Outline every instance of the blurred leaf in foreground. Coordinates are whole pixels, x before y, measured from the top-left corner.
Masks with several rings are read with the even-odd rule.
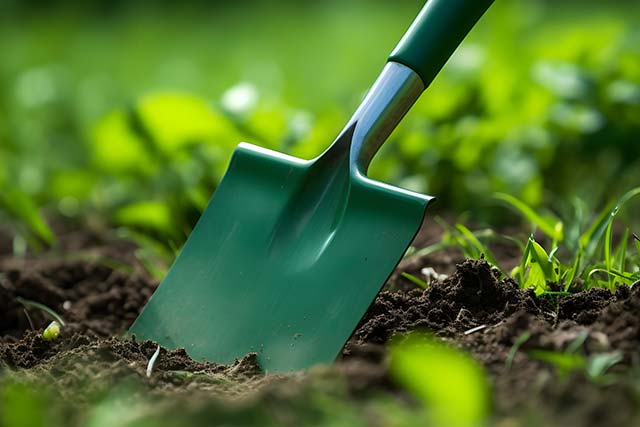
[[[414,333],[396,340],[391,346],[391,374],[393,378],[416,396],[424,405],[433,424],[438,426],[467,427],[484,425],[490,411],[490,392],[486,376],[482,368],[469,356],[446,345],[435,337]]]

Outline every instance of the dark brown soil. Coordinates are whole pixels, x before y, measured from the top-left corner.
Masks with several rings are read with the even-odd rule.
[[[403,262],[368,311],[344,349],[336,366],[325,368],[345,379],[350,395],[354,398],[376,390],[404,396],[387,375],[386,343],[395,334],[419,329],[428,331],[469,352],[486,368],[494,387],[496,418],[500,423],[524,415],[545,425],[627,425],[638,417],[639,389],[627,373],[640,368],[640,286],[618,288],[615,294],[601,289],[593,289],[562,298],[537,298],[531,290],[519,290],[515,281],[502,279],[484,260],[463,260],[454,250]],[[229,366],[193,361],[181,350],[169,351],[162,349],[150,376],[146,374],[148,361],[158,347],[153,343],[121,338],[157,285],[134,258],[132,245],[118,240],[103,241],[85,237],[77,246],[84,256],[51,257],[47,254],[26,259],[0,258],[0,368],[0,372],[18,372],[55,383],[60,391],[82,388],[94,392],[100,392],[124,379],[136,378],[150,392],[176,393],[194,389],[223,394],[240,394],[259,385],[277,395],[296,389],[291,383],[302,381],[299,375],[286,378],[262,377],[254,355],[248,355]],[[531,350],[566,351],[573,346],[573,350],[587,358],[604,353],[619,352],[623,359],[611,369],[606,379],[590,378],[583,371],[573,371],[563,376],[555,367],[532,356]],[[41,310],[19,302],[19,298],[44,304],[60,314],[66,322],[60,337],[53,341],[42,340],[41,331],[52,319]],[[445,280],[434,280],[426,290],[411,287],[398,273],[403,270],[418,275],[424,266],[431,266],[439,273],[450,274]]]
[[[592,289],[559,299],[537,298],[531,290],[521,290],[513,280],[499,280],[495,271],[483,260],[467,260],[457,266],[454,274],[424,290],[415,289],[407,292],[381,292],[343,351],[343,359],[347,365],[351,358],[364,361],[368,368],[367,375],[355,375],[359,390],[365,388],[362,378],[368,378],[372,385],[385,385],[383,344],[395,333],[420,329],[432,332],[455,345],[468,351],[485,366],[493,381],[497,414],[512,416],[516,413],[527,413],[530,419],[538,419],[541,425],[627,425],[640,419],[637,378],[626,382],[625,373],[640,368],[640,286],[620,286],[614,294],[604,289]],[[612,384],[604,385],[603,379],[590,379],[582,372],[571,372],[566,379],[554,367],[529,355],[529,350],[548,350],[564,353],[579,340],[584,340],[575,351],[586,358],[605,353],[619,352],[623,360],[611,369]],[[525,333],[530,335],[508,363],[509,356],[517,341]]]

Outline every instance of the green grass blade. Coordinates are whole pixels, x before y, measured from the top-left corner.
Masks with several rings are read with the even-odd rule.
[[[564,291],[567,292],[576,278],[580,267],[582,255],[578,253],[570,269],[567,269],[566,276],[562,278],[562,283],[564,283]]]
[[[614,257],[616,266],[619,271],[625,271],[626,267],[627,248],[629,243],[629,235],[630,233],[628,228],[626,228],[622,238],[616,249]]]
[[[478,238],[465,226],[461,224],[456,224],[455,226],[456,230],[460,232],[464,239],[469,242],[474,249],[484,256],[487,261],[492,265],[498,268],[503,275],[507,275],[504,271],[499,265],[497,261],[489,249],[489,248],[482,244]]]
[[[582,264],[584,265],[590,262],[601,240],[615,217],[622,207],[631,199],[640,195],[640,187],[637,187],[623,194],[615,203],[610,203],[601,213],[596,220],[580,238],[580,246],[584,255],[582,258]]]
[[[603,273],[611,277],[619,278],[623,283],[629,285],[636,281],[638,275],[631,273],[617,271],[613,269],[595,268],[591,269],[586,277],[590,280],[597,273]],[[614,289],[610,287],[609,289],[613,291]]]
[[[410,281],[414,284],[424,289],[428,288],[428,283],[425,281],[411,274],[406,272],[402,272],[401,275],[403,277]]]
[[[585,224],[585,218],[588,208],[585,202],[575,196],[572,201],[573,214],[570,220],[566,221],[564,245],[566,246],[570,253],[576,254],[580,248],[580,237],[582,233],[582,230]]]
[[[23,297],[16,297],[16,301],[22,305],[26,308],[35,308],[40,310],[48,314],[55,320],[63,326],[65,325],[65,323],[61,316],[52,309],[45,305],[38,302],[22,298]]]
[[[607,271],[611,271],[613,267],[612,244],[612,233],[613,217],[615,217],[617,213],[618,208],[616,207],[611,213],[611,219],[608,224],[605,232],[604,243],[604,254],[605,264]],[[614,285],[613,275],[608,275],[609,289],[612,289]]]
[[[446,242],[442,241],[425,247],[415,251],[412,253],[408,254],[403,258],[407,259],[420,258],[451,247],[454,245],[450,242]]]
[[[502,193],[495,193],[493,197],[505,202],[519,212],[546,235],[553,239],[554,242],[559,242],[564,239],[563,224],[560,220],[554,217],[545,218],[537,213],[530,207],[516,198],[508,194]]]

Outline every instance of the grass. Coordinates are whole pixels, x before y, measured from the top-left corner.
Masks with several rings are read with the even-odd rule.
[[[440,219],[436,219],[444,231],[442,241],[422,249],[408,252],[408,257],[422,257],[450,247],[459,248],[467,258],[484,258],[504,276],[515,278],[522,288],[534,288],[537,295],[562,295],[593,287],[601,287],[614,291],[619,284],[631,285],[640,280],[640,239],[625,226],[614,240],[614,226],[619,213],[634,199],[640,195],[640,187],[635,187],[611,202],[599,213],[592,215],[591,221],[580,221],[578,214],[565,222],[553,214],[542,215],[522,201],[510,195],[499,193],[495,195],[495,199],[506,204],[531,226],[531,233],[525,241],[509,236],[501,235],[490,228],[474,233],[464,225],[459,223],[452,226]],[[488,246],[497,240],[507,241],[519,248],[521,255],[519,264],[507,273]],[[565,235],[566,222],[573,228],[571,233]],[[633,236],[636,252],[631,250],[630,236]],[[407,278],[421,287],[416,277]],[[541,241],[537,241],[536,235],[540,236]],[[540,242],[544,241],[548,249]]]

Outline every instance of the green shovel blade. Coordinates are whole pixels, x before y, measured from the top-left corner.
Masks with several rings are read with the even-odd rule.
[[[152,339],[169,348],[184,347],[192,358],[227,363],[250,352],[256,352],[264,370],[278,373],[333,361],[414,237],[422,221],[429,197],[379,183],[350,171],[347,158],[350,135],[343,135],[344,143],[337,143],[324,155],[313,161],[304,161],[248,144],[240,144],[234,153],[228,171],[171,269],[129,331],[141,339]]]

